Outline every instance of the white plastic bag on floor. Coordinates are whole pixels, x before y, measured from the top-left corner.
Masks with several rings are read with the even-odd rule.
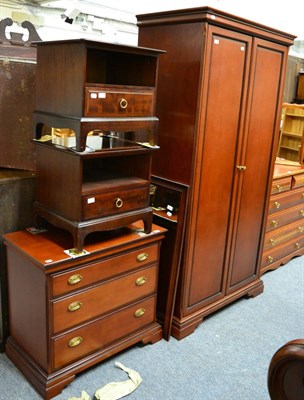
[[[133,392],[141,383],[142,379],[139,373],[131,369],[124,366],[120,363],[116,362],[116,366],[122,369],[128,374],[130,379],[120,382],[112,382],[97,390],[95,394],[96,399],[101,400],[114,400],[119,399]]]
[[[141,383],[142,379],[139,373],[131,369],[124,366],[120,362],[115,362],[115,365],[123,370],[128,374],[129,378],[128,380],[120,382],[112,382],[107,384],[103,387],[95,391],[95,398],[98,400],[116,400],[126,396],[134,391]],[[91,400],[90,396],[83,390],[80,398],[73,397],[68,400]]]

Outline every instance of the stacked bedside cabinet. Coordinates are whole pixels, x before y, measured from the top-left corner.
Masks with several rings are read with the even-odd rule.
[[[138,220],[144,220],[145,233],[150,231],[152,222],[152,210],[149,206],[149,191],[151,171],[151,155],[156,147],[158,120],[155,115],[156,85],[159,50],[111,44],[80,39],[63,41],[43,42],[37,44],[36,101],[34,117],[37,161],[36,166],[37,189],[34,207],[38,226],[41,217],[56,226],[67,230],[73,235],[76,251],[82,251],[86,235],[95,231],[115,229],[125,226]]]
[[[276,164],[273,178],[271,195],[268,212],[266,231],[264,241],[263,251],[260,268],[262,273],[276,268],[283,264],[287,263],[292,257],[304,254],[304,169],[301,167]]]
[[[162,328],[156,321],[156,299],[160,245],[166,230],[153,225],[151,234],[143,235],[139,226],[132,226],[111,232],[99,232],[91,235],[86,244],[87,255],[74,258],[64,253],[70,244],[70,236],[66,231],[53,228],[46,232],[33,234],[26,230],[5,234],[4,239],[7,250],[10,334],[6,344],[6,353],[9,357],[46,400],[58,395],[64,387],[75,378],[75,374],[128,347],[137,342],[154,343],[162,338]]]

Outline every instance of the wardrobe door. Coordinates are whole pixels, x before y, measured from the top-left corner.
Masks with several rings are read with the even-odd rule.
[[[242,125],[241,111],[243,107],[245,87],[248,75],[251,41],[250,37],[211,26],[208,33],[208,43],[205,63],[206,67],[202,89],[202,95],[199,137],[197,144],[196,170],[192,198],[192,217],[190,223],[189,249],[187,263],[191,270],[187,273],[189,281],[186,285],[189,291],[184,298],[184,306],[188,307],[189,312],[193,311],[193,307],[201,307],[224,296],[226,267],[225,259],[231,214],[232,190],[234,183],[236,152],[239,140],[239,131]]]
[[[245,142],[247,141],[240,158],[239,163],[246,166],[246,170],[236,170],[240,177],[238,192],[238,202],[236,206],[236,212],[235,235],[232,241],[235,245],[231,255],[228,288],[229,293],[257,278],[258,270],[258,260],[265,208],[268,202],[268,191],[269,177],[272,170],[274,158],[274,152],[277,142],[279,131],[279,123],[283,83],[282,78],[285,67],[286,48],[260,39],[254,39],[253,56],[250,73],[251,79],[248,100],[248,104],[245,122]]]

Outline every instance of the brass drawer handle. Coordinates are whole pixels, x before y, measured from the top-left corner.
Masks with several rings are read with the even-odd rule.
[[[144,252],[145,253],[139,253],[141,254],[137,255],[137,261],[141,262],[145,261],[148,257],[148,253]]]
[[[301,233],[303,233],[304,231],[304,227],[303,226],[299,226],[298,228]]]
[[[304,210],[300,210],[300,214],[303,218],[304,216]]]
[[[269,241],[270,241],[271,246],[274,246],[276,242],[275,241],[274,239],[270,239]]]
[[[296,243],[295,245],[296,249],[300,249],[301,248],[301,244],[300,243]]]
[[[135,280],[136,286],[140,286],[146,283],[147,281],[147,277],[143,276],[140,277]]]
[[[70,303],[68,307],[68,311],[73,312],[78,310],[82,307],[83,303],[79,301],[75,301],[75,302]]]
[[[276,220],[273,220],[271,223],[271,224],[274,228],[277,227],[278,223]]]
[[[72,285],[79,283],[83,278],[83,276],[79,274],[76,274],[71,276],[68,278],[68,282],[71,286]]]
[[[80,336],[77,336],[73,338],[68,342],[69,347],[74,347],[80,345],[83,340],[84,339]]]
[[[120,109],[126,109],[128,106],[128,101],[126,99],[122,98],[119,103]]]
[[[279,192],[283,191],[282,190],[282,186],[281,185],[277,185],[276,187]]]
[[[117,208],[121,208],[123,205],[123,200],[119,198],[118,197],[115,201],[115,204]]]
[[[271,263],[274,261],[274,258],[270,256],[267,257],[270,264]]]
[[[138,318],[142,317],[145,313],[146,310],[143,308],[139,308],[141,309],[136,310],[134,314],[135,317]]]
[[[280,203],[276,201],[277,202],[274,202],[275,209],[276,207],[277,209],[280,208],[281,204]]]

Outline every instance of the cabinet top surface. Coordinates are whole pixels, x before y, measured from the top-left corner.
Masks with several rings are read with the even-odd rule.
[[[103,256],[107,256],[113,254],[139,246],[155,242],[161,240],[164,236],[166,229],[153,224],[151,234],[144,234],[142,228],[142,224],[139,222],[123,229],[104,232],[97,232],[87,237],[84,247],[85,254],[81,256],[69,255],[68,251],[72,250],[73,244],[72,236],[68,232],[55,228],[51,227],[46,231],[40,233],[34,234],[27,229],[10,233],[4,235],[4,243],[10,247],[15,249],[34,262],[41,268],[45,270],[53,270],[59,267],[63,268],[82,263],[90,262]]]
[[[169,24],[183,22],[181,23],[203,22],[207,22],[212,25],[227,26],[240,31],[266,37],[270,35],[272,40],[284,43],[291,46],[296,36],[261,24],[250,20],[245,19],[211,7],[205,6],[207,7],[201,7],[152,13],[137,15],[138,26]]]
[[[304,174],[304,168],[300,166],[288,165],[289,164],[284,165],[282,164],[276,163],[274,169],[273,179],[277,179],[289,176],[301,174]]]
[[[38,48],[53,45],[51,46],[58,45],[75,45],[93,49],[110,51],[115,52],[122,52],[138,54],[154,56],[158,56],[160,54],[165,53],[165,51],[158,49],[136,46],[126,45],[106,42],[96,41],[81,38],[79,39],[70,39],[49,41],[45,41],[35,42]]]

